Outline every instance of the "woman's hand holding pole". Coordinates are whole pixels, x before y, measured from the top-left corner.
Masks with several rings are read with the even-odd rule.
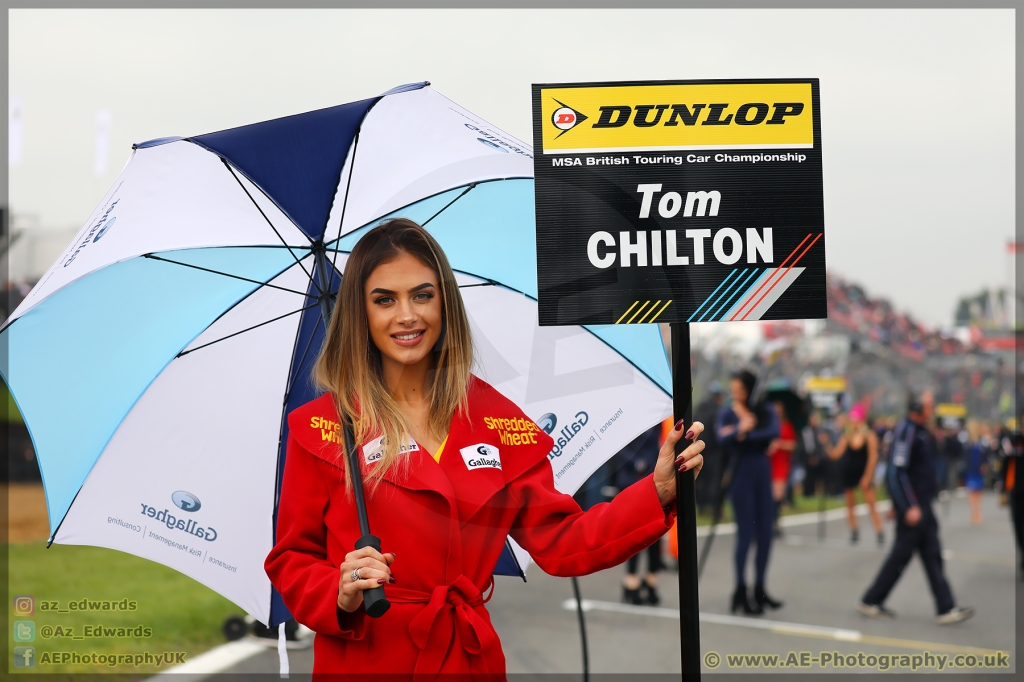
[[[693,470],[696,478],[703,465],[703,457],[701,453],[705,446],[704,441],[696,440],[705,428],[701,422],[694,422],[684,435],[683,430],[683,422],[681,419],[669,433],[660,451],[654,474],[654,483],[662,506],[666,507],[675,500],[676,494],[675,480],[676,472]],[[675,444],[683,437],[693,442],[676,457]]]

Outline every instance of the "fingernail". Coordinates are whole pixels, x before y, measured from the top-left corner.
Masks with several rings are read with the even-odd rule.
[[[396,583],[396,581],[394,577],[392,575],[389,579],[389,582],[392,583]]]
[[[382,585],[385,584],[386,581],[383,579],[377,579],[377,581],[376,581],[378,585]]]
[[[695,435],[692,429],[688,430],[684,437],[686,439],[688,439],[692,440],[695,436]]]
[[[680,419],[676,424],[674,428],[674,429],[678,431],[682,429],[683,424],[684,420]]]
[[[688,465],[684,462],[678,469],[678,471],[682,472],[686,470],[687,466]]]

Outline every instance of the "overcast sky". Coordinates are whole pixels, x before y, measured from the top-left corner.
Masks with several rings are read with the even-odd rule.
[[[377,95],[397,84],[425,80],[456,102],[525,141],[531,141],[530,83],[648,79],[816,77],[820,79],[828,268],[933,324],[949,324],[957,296],[1010,283],[1005,243],[1014,235],[1014,10],[11,10],[9,15],[9,95],[24,110],[20,161],[10,169],[10,200],[13,212],[36,217],[43,228],[79,228],[127,161],[132,143],[163,136],[198,134]],[[97,151],[97,129],[109,125],[109,140]],[[105,170],[97,176],[97,156],[110,155]]]

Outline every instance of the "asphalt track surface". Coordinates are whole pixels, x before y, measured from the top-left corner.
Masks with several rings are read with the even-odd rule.
[[[824,652],[833,656],[880,655],[973,655],[995,661],[996,651],[1009,652],[1009,666],[990,671],[1005,674],[1015,672],[1015,611],[1021,585],[1008,509],[999,506],[995,494],[986,493],[983,503],[984,523],[971,525],[967,499],[955,496],[947,505],[936,503],[947,574],[958,604],[976,607],[975,618],[949,627],[935,624],[935,609],[919,558],[914,557],[886,604],[898,614],[894,621],[865,618],[853,608],[884,559],[889,543],[879,550],[867,517],[860,517],[861,542],[851,546],[845,520],[826,522],[824,540],[820,540],[818,523],[790,526],[774,545],[768,577],[768,593],[784,602],[783,608],[755,618],[727,612],[733,585],[732,555],[735,535],[717,537],[700,583],[701,649],[704,660],[719,663],[713,670],[704,665],[704,674],[729,673],[872,673],[880,667],[854,668],[810,663],[808,667],[771,668],[728,661],[728,655],[749,654],[820,656]],[[676,573],[662,573],[662,607],[627,607],[621,603],[621,566],[579,579],[588,610],[586,615],[591,673],[671,673],[680,671]],[[509,673],[581,673],[580,638],[569,579],[551,577],[531,565],[527,582],[500,577],[488,607],[503,644]],[[267,648],[219,671],[226,673],[278,673],[277,648]],[[291,679],[307,679],[312,670],[312,649],[289,651]],[[946,672],[981,674],[987,670],[953,670],[947,662]],[[893,523],[886,522],[887,540],[892,541]],[[912,672],[899,668],[894,660],[888,672]],[[933,672],[924,660],[917,672]]]

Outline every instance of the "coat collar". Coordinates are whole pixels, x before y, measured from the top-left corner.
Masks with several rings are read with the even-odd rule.
[[[404,489],[433,492],[442,495],[463,524],[510,482],[546,458],[553,445],[551,438],[522,413],[517,406],[484,381],[472,376],[468,399],[468,410],[455,414],[438,464],[425,449],[418,446],[407,453],[407,464],[392,467],[383,477],[385,481]],[[290,434],[314,456],[341,470],[341,428],[332,395],[328,393],[292,411],[288,419]],[[361,445],[360,460],[365,477],[373,468],[372,456],[379,447],[379,439],[370,439]]]

